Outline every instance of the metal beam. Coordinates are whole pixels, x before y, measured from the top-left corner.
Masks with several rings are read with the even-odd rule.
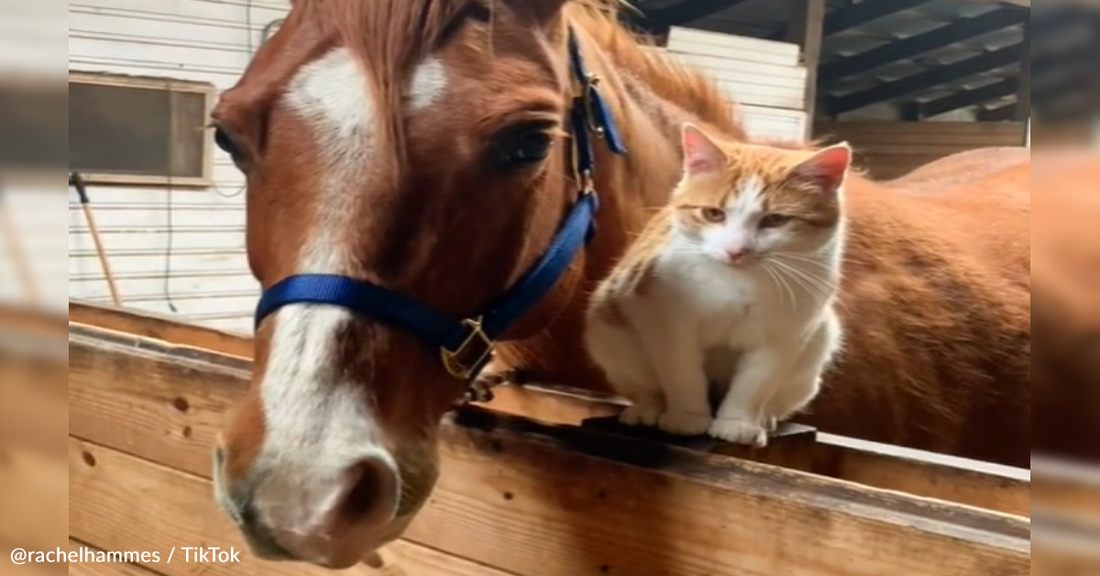
[[[916,104],[917,115],[922,119],[973,106],[979,105],[989,101],[1014,95],[1017,91],[1020,84],[1019,78],[1012,77],[974,89],[964,90],[952,95],[926,102]]]
[[[869,89],[834,99],[828,111],[832,115],[838,115],[879,103],[897,99],[929,89],[963,80],[981,73],[1019,63],[1021,51],[1027,51],[1027,43],[1019,43],[1002,49],[986,53],[952,64],[937,67],[906,77],[879,85]]]
[[[835,9],[826,15],[824,27],[824,35],[828,37],[890,15],[925,4],[934,0],[866,0],[849,7]],[[787,31],[780,31],[768,36],[769,40],[784,41]]]
[[[672,26],[680,25],[689,23],[742,3],[748,0],[684,0],[678,3],[658,9],[646,11],[647,18],[662,24]]]
[[[1029,93],[1029,101],[1038,101],[1040,108],[1047,102],[1064,94],[1085,90],[1090,77],[1095,75],[1091,72],[1095,66],[1095,58],[1091,56],[1087,50],[1078,50],[1073,52],[1044,55],[1028,66],[1039,71],[1040,85]],[[1005,121],[1015,119],[1017,111],[1017,103],[1013,102],[995,108],[982,110],[978,113],[980,121]],[[1043,78],[1050,78],[1060,74],[1060,78],[1055,78],[1049,81],[1043,82]]]
[[[950,23],[925,33],[892,42],[870,50],[823,65],[820,71],[820,76],[827,85],[834,85],[841,80],[859,74],[864,74],[873,69],[888,64],[905,60],[972,38],[1024,23],[1030,19],[1030,10],[1007,8],[992,11],[979,16]]]
[[[911,9],[929,2],[933,0],[866,0],[847,8],[835,9],[827,15],[825,23],[825,35],[830,36],[862,25],[896,13]]]

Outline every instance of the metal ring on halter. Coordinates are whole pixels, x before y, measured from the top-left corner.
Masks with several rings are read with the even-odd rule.
[[[479,317],[475,319],[467,319],[462,321],[463,325],[470,329],[468,336],[455,350],[450,350],[444,347],[440,349],[442,361],[447,371],[456,378],[470,381],[489,359],[495,346],[495,342],[485,333],[483,326],[483,319]]]

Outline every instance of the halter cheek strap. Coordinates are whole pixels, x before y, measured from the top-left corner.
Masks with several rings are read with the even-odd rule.
[[[473,381],[489,361],[498,337],[521,318],[549,292],[566,273],[578,254],[594,234],[598,200],[594,188],[595,160],[592,144],[593,135],[604,140],[612,152],[623,156],[626,152],[609,108],[598,90],[598,77],[587,72],[574,31],[570,29],[568,43],[572,73],[580,87],[579,94],[573,98],[569,121],[573,145],[574,172],[581,189],[579,196],[553,241],[533,267],[480,315],[462,320],[447,317],[404,295],[369,282],[338,275],[307,274],[288,277],[265,291],[258,305],[255,318],[256,327],[280,308],[292,304],[318,304],[338,306],[412,332],[428,344],[439,348],[443,365],[452,376],[470,382],[467,399],[475,401],[488,401],[492,394],[473,386]]]

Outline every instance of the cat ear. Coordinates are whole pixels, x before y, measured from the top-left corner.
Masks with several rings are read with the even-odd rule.
[[[834,195],[839,191],[845,180],[853,159],[853,151],[846,141],[818,151],[815,155],[796,166],[792,171],[791,176],[796,179],[810,182],[823,193],[830,196]]]
[[[694,176],[718,171],[725,162],[725,155],[712,138],[696,125],[691,123],[685,123],[682,128],[682,142],[683,166],[686,174]]]

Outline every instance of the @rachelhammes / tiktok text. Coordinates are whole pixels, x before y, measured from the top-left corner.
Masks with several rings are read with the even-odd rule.
[[[160,551],[141,552],[125,551],[102,551],[82,547],[76,550],[39,553],[44,558],[40,560],[31,552],[24,552],[23,562],[15,562],[20,564],[43,560],[47,562],[56,561],[78,563],[105,563],[120,562],[143,563],[170,563],[174,560],[178,562],[201,563],[241,563],[240,550],[233,547],[178,546],[172,548],[165,557]],[[53,556],[56,560],[50,560],[48,556]],[[13,562],[15,557],[13,552]]]

